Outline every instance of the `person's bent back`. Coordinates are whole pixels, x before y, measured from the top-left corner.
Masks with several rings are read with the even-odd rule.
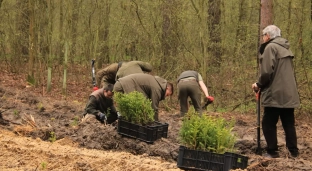
[[[96,79],[97,87],[104,87],[108,85],[109,84],[115,84],[116,81],[115,81],[117,70],[118,72],[119,63],[113,63],[108,66],[100,70],[96,73]]]
[[[123,64],[119,69],[116,75],[116,80],[118,80],[120,78],[124,77],[128,75],[139,73],[150,72],[152,71],[152,66],[148,62],[138,61],[128,61],[130,62],[123,63]]]
[[[137,91],[142,93],[148,98],[152,101],[152,108],[154,109],[155,113],[154,117],[157,122],[158,120],[158,109],[159,103],[160,101],[165,99],[166,96],[169,96],[173,94],[173,85],[166,80],[160,77],[151,75],[149,74],[140,73],[136,74],[132,74],[119,79],[117,81],[114,86],[114,92],[131,93],[129,92]]]

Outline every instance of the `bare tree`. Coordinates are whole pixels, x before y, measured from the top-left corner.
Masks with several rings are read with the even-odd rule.
[[[34,64],[36,56],[36,48],[35,23],[35,16],[34,11],[35,5],[33,0],[29,0],[28,2],[29,14],[29,55],[28,68],[28,72],[27,81],[33,83],[33,84],[35,83],[34,76],[34,70],[35,70],[34,66],[35,66]]]
[[[240,0],[239,4],[239,8],[238,23],[236,33],[236,40],[240,40],[235,42],[236,46],[234,47],[237,47],[239,43],[244,42],[246,40],[246,36],[245,35],[247,31],[246,22],[248,16],[247,9],[246,5],[247,5],[245,0]],[[241,53],[237,51],[239,51],[242,49],[236,48],[236,52],[234,53]]]
[[[59,64],[62,64],[63,60],[63,57],[64,53],[62,49],[63,49],[64,43],[63,39],[63,35],[64,27],[63,29],[64,21],[64,11],[63,7],[64,3],[63,0],[59,0],[59,12],[60,10],[59,15],[59,39],[57,47],[57,55],[59,60],[58,61]]]
[[[25,64],[23,63],[29,61],[29,47],[28,49],[29,43],[29,9],[28,4],[26,0],[19,0],[21,1],[17,1],[16,6],[18,10],[15,14],[15,18],[17,18],[15,21],[15,27],[11,26],[10,32],[12,36],[13,37],[14,37],[11,43],[11,47],[15,47],[12,55],[15,56],[15,60],[11,60],[12,64],[16,64],[11,68],[15,72],[20,71],[19,68]],[[11,30],[12,28],[16,28],[16,30]]]
[[[101,10],[99,19],[99,41],[104,43],[99,43],[103,46],[100,47],[100,59],[97,60],[97,67],[100,68],[101,68],[103,63],[110,63],[110,56],[109,41],[109,37],[110,29],[109,31],[110,25],[110,18],[109,20],[110,14],[111,3],[110,1],[106,1],[104,2],[103,13]]]
[[[214,59],[212,65],[219,66],[220,66],[221,60],[221,44],[220,46],[221,40],[221,31],[220,26],[221,12],[220,7],[221,1],[219,0],[209,0],[208,9],[208,17],[207,21],[210,41],[210,45],[208,45],[208,52],[211,52]]]
[[[260,30],[259,34],[262,35],[262,30],[267,26],[273,24],[273,19],[274,21],[273,14],[273,0],[261,0],[261,4],[260,19]],[[262,40],[261,38],[260,42]]]
[[[76,48],[77,40],[77,30],[78,26],[79,12],[81,4],[82,1],[77,0],[73,0],[72,2],[73,8],[72,7],[71,21],[70,19],[71,25],[70,24],[71,30],[71,50],[70,54],[71,56],[70,61],[73,62],[74,57],[76,54],[77,46]]]
[[[261,36],[262,34],[262,30],[267,26],[273,24],[273,0],[260,0],[260,17],[259,15],[260,20],[259,31],[259,35],[258,44],[260,45],[262,42]],[[257,59],[257,64],[259,67],[259,62]]]
[[[49,0],[48,3],[48,32],[47,36],[49,47],[49,53],[47,59],[48,70],[47,83],[47,92],[50,92],[52,88],[51,86],[52,76],[52,55],[54,51],[52,50],[53,48],[53,43],[52,45],[53,39],[53,18],[52,16],[54,7],[52,2],[51,1],[53,0]]]
[[[163,55],[161,61],[161,67],[166,68],[166,69],[170,68],[169,63],[170,63],[168,59],[174,59],[174,57],[177,52],[177,46],[178,44],[176,36],[177,26],[178,23],[175,19],[175,11],[178,5],[177,4],[176,0],[164,0],[162,6],[162,15],[163,19],[162,28],[162,36],[161,40]]]
[[[64,52],[65,50],[64,56],[64,60],[63,65],[64,69],[63,74],[63,79],[62,94],[66,96],[65,97],[67,96],[67,76],[68,60],[69,46],[68,39],[65,35],[64,38],[65,36],[65,45],[64,49],[65,47]]]

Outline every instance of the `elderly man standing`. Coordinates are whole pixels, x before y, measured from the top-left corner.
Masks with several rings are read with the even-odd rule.
[[[267,145],[267,154],[264,156],[271,158],[275,158],[279,157],[277,142],[277,129],[276,125],[280,117],[286,138],[286,145],[292,157],[298,157],[297,139],[295,125],[294,108],[299,107],[300,103],[294,72],[293,61],[294,56],[289,48],[290,46],[288,40],[281,37],[281,31],[276,25],[268,25],[263,31],[263,43],[260,48],[259,62],[260,66],[260,74],[257,82],[251,85],[254,91],[261,91],[261,103],[264,108],[264,113],[262,123],[262,129]]]
[[[153,76],[149,74],[139,73],[137,74],[132,74],[119,79],[117,81],[114,86],[114,92],[130,93],[131,92],[136,91],[140,92],[144,94],[146,98],[150,99],[152,102],[152,108],[154,109],[155,113],[154,117],[155,121],[158,121],[158,109],[159,103],[160,101],[165,99],[166,96],[171,96],[173,93],[173,84],[162,78],[157,76]]]

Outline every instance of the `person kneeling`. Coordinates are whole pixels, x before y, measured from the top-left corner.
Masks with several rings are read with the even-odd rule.
[[[114,85],[113,84],[109,84],[102,88],[97,90],[91,93],[89,97],[89,100],[87,104],[83,116],[84,114],[84,119],[82,120],[85,120],[90,117],[96,117],[96,119],[102,123],[106,123],[110,124],[116,121],[118,118],[117,112],[112,99],[113,95],[114,95],[113,90]]]

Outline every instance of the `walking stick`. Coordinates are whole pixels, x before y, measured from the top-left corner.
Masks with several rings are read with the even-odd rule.
[[[262,153],[262,151],[260,141],[260,100],[261,92],[259,89],[256,95],[257,105],[257,145],[256,154],[261,155]]]

